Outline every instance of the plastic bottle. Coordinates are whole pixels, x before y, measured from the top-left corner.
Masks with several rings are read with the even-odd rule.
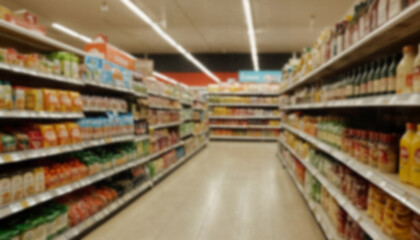
[[[416,126],[412,123],[407,123],[406,126],[406,131],[404,135],[402,137],[400,141],[400,145],[399,170],[399,176],[401,181],[406,183],[410,183],[410,176],[411,168],[410,163],[412,162],[413,156],[413,140],[416,133],[415,132]]]
[[[413,90],[413,75],[414,69],[415,51],[415,47],[411,45],[406,45],[408,46],[404,46],[403,51],[404,56],[403,57],[399,63],[397,67],[397,92],[398,94],[407,93],[411,93]]]
[[[420,50],[416,57],[414,63],[413,84],[413,92],[418,93],[420,93]],[[419,50],[420,48],[420,43],[419,45]]]
[[[413,139],[413,159],[411,167],[410,178],[410,182],[417,187],[420,187],[420,124],[418,124],[417,127],[417,131]]]

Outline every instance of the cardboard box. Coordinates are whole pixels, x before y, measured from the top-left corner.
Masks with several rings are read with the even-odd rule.
[[[100,57],[113,63],[123,67],[130,70],[134,70],[135,58],[119,49],[108,43],[106,37],[102,35],[98,35],[92,42],[85,45],[85,52],[97,57]]]
[[[138,71],[142,73],[143,77],[151,77],[153,76],[154,64],[153,60],[143,59],[137,59],[135,63],[135,71]]]

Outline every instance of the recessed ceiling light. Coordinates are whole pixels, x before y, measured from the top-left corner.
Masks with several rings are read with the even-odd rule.
[[[153,22],[153,20],[144,12],[133,3],[129,0],[121,0],[121,2],[140,18],[150,26],[151,26],[154,31],[161,37],[177,50],[179,52],[183,55],[208,76],[213,80],[216,82],[220,82],[220,79],[216,76],[194,57],[180,45],[171,37],[164,31],[161,29],[157,23]]]

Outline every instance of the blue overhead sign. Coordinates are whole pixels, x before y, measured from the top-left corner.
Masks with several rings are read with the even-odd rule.
[[[281,82],[282,80],[282,71],[258,71],[242,70],[244,71],[239,71],[239,82],[249,82],[260,83]]]

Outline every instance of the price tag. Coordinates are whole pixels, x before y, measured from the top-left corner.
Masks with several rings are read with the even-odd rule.
[[[20,204],[23,209],[25,208],[28,208],[29,206],[29,204],[27,200],[22,200],[21,199]]]
[[[12,213],[15,213],[22,210],[22,205],[19,203],[15,203],[10,205],[10,209]]]
[[[49,192],[45,192],[47,193],[44,193],[40,195],[39,196],[40,201],[41,201],[43,202],[48,200],[51,199],[51,194]]]
[[[107,144],[108,142],[108,144],[112,142],[113,141],[109,138],[108,137],[105,141]]]
[[[3,157],[2,158],[4,162],[8,163],[13,161],[13,159],[11,155],[9,154],[5,154],[1,156]]]

